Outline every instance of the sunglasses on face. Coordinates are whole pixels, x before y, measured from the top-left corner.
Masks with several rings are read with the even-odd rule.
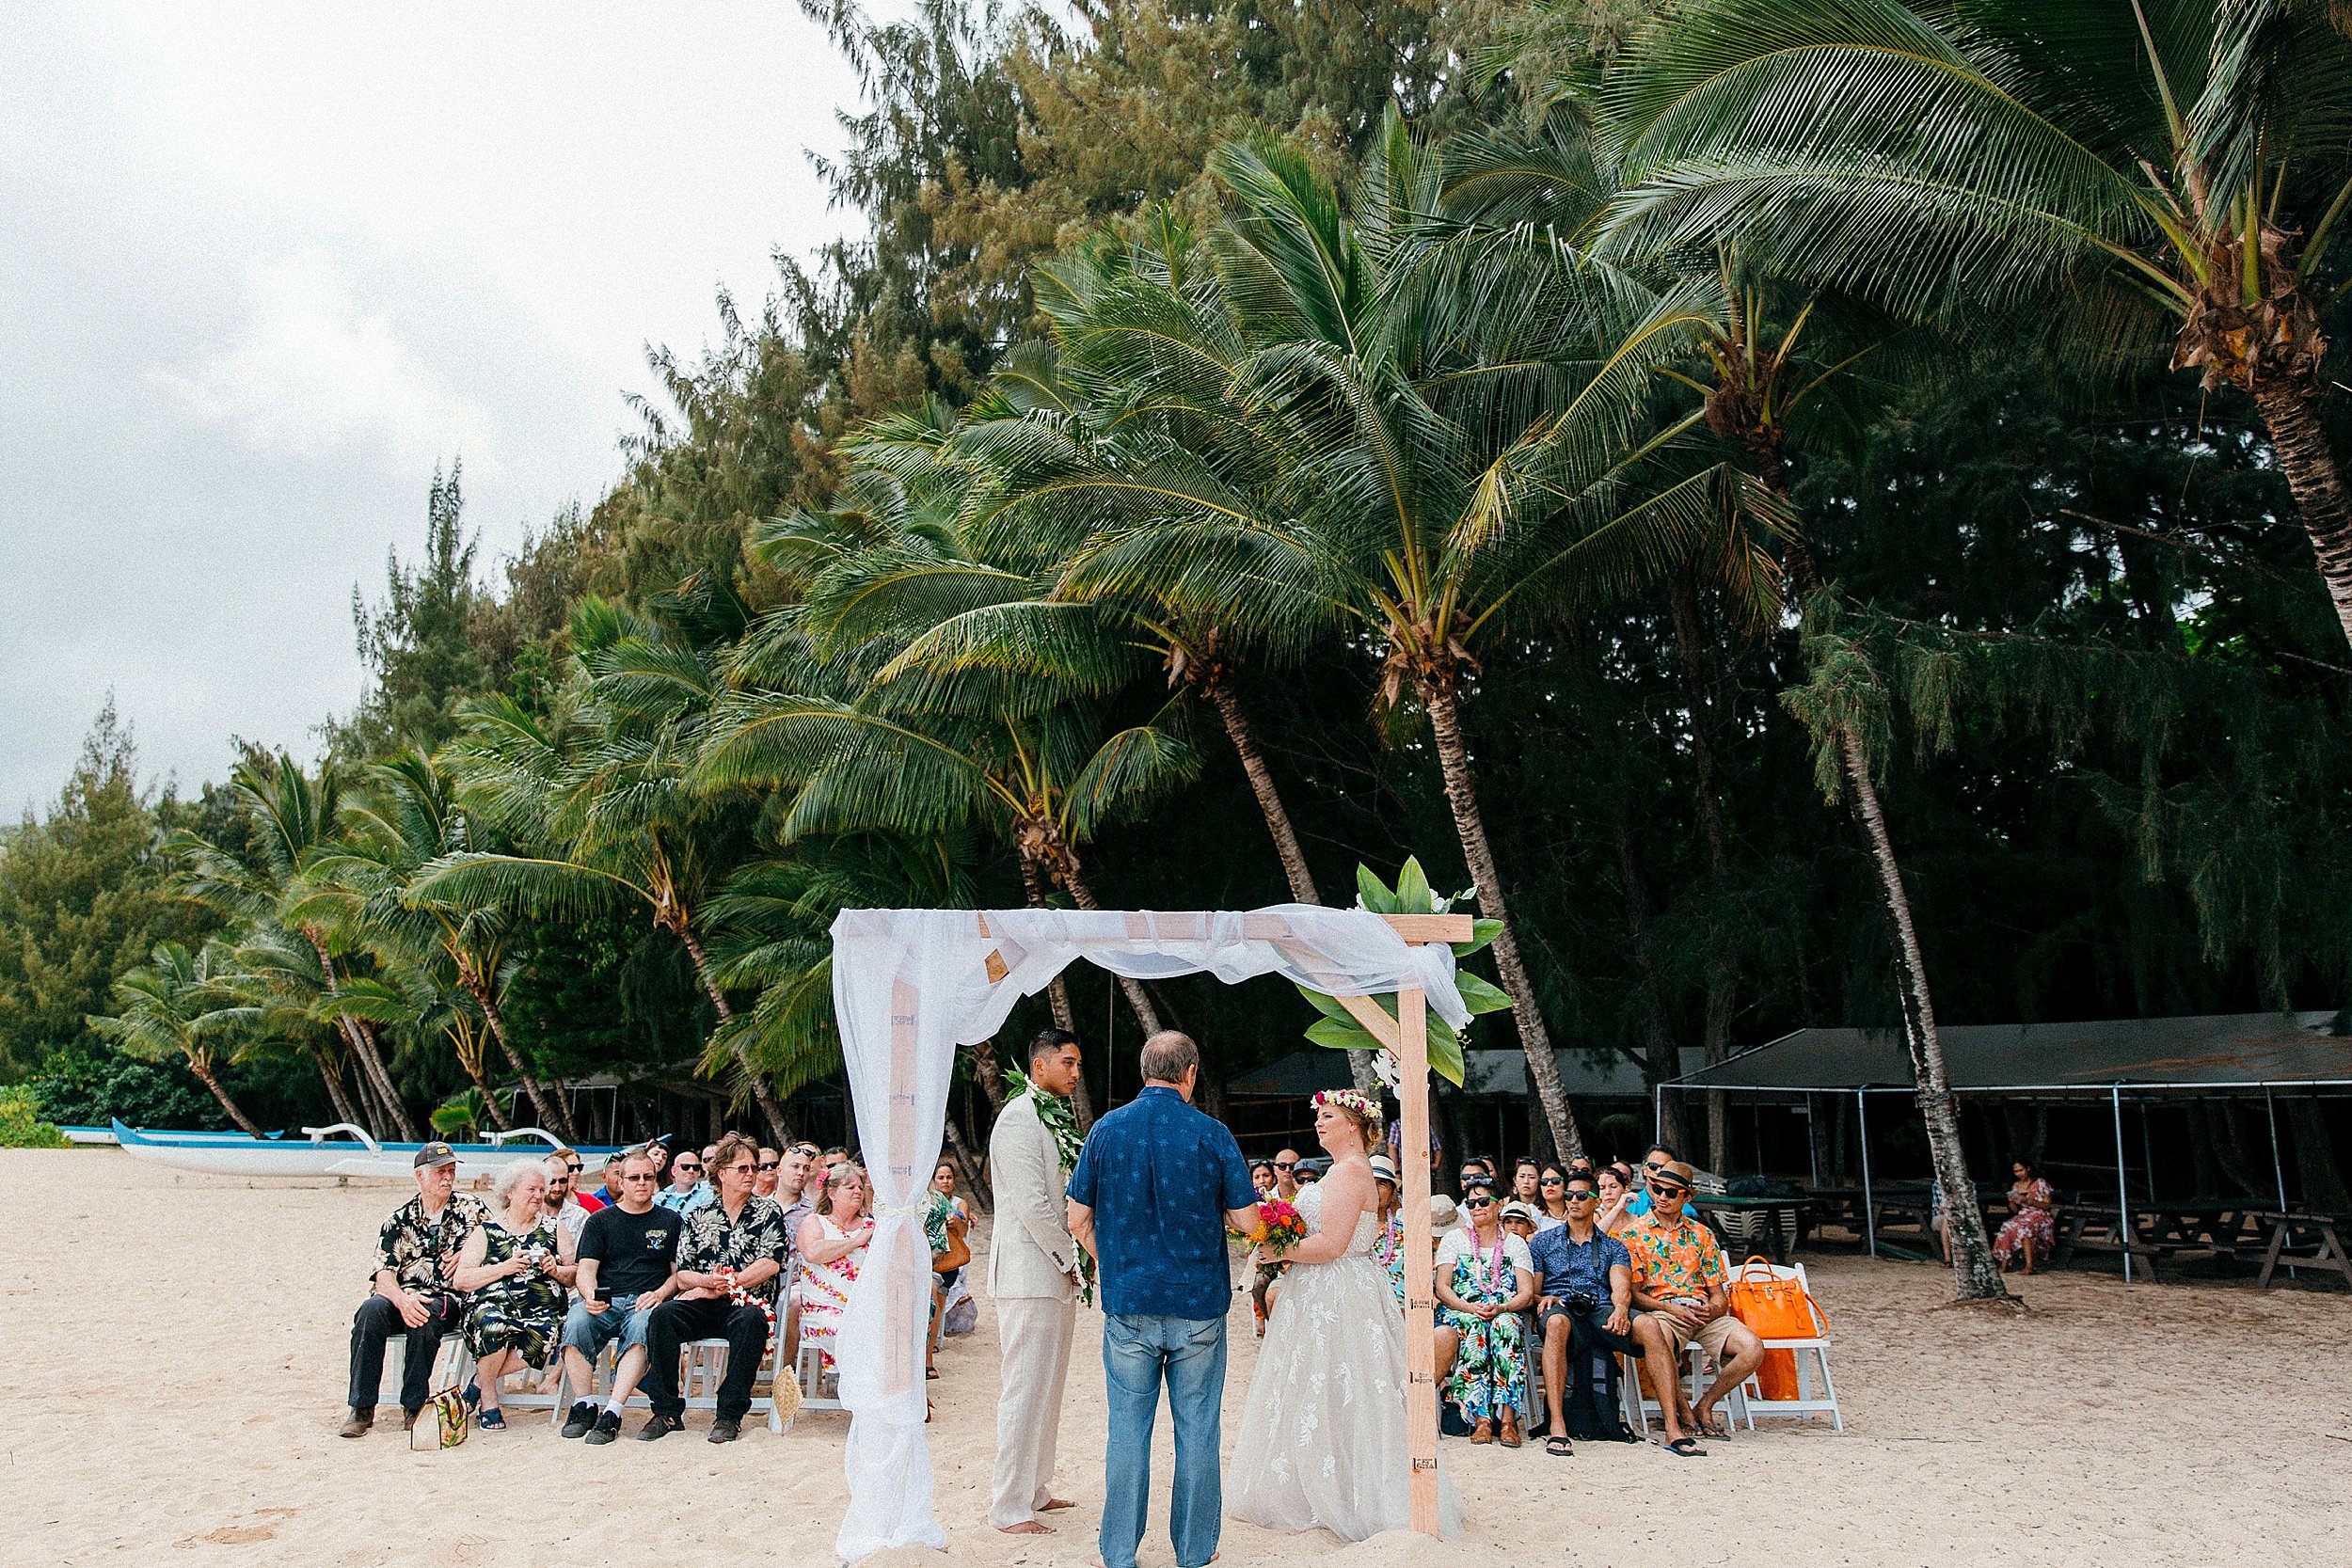
[[[1483,1196],[1474,1196],[1464,1198],[1464,1207],[1470,1208],[1484,1208],[1492,1207],[1496,1201],[1493,1197]]]
[[[701,1164],[685,1162],[676,1162],[674,1166],[675,1170],[688,1173],[699,1174],[703,1172],[704,1168]]]
[[[776,1170],[780,1168],[780,1162],[762,1162],[757,1164],[756,1169],[763,1173]]]
[[[625,1181],[650,1181],[656,1179],[652,1172],[642,1172],[631,1174],[624,1174],[618,1180]]]
[[[1664,1169],[1666,1162],[1659,1161],[1645,1161],[1643,1167],[1646,1170],[1654,1172]]]
[[[1549,1187],[1562,1186],[1563,1182],[1560,1178],[1552,1177],[1541,1178],[1541,1185]]]
[[[584,1164],[578,1162],[566,1162],[566,1168],[574,1175],[580,1174],[584,1168]]]
[[[1654,1180],[1651,1185],[1653,1195],[1660,1197],[1670,1198],[1679,1197],[1687,1195],[1690,1189],[1670,1181],[1661,1182]]]
[[[1285,1162],[1278,1161],[1273,1163],[1272,1167],[1276,1172],[1295,1169],[1295,1162]]]
[[[1597,1196],[1593,1190],[1571,1190],[1565,1195],[1569,1201],[1588,1201],[1593,1199]]]

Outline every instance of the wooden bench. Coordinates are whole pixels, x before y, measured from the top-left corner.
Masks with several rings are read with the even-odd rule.
[[[2076,1250],[2129,1255],[2141,1262],[2151,1282],[2162,1282],[2158,1264],[2165,1249],[2140,1233],[2131,1211],[2111,1205],[2076,1203],[2062,1208],[2052,1262],[2055,1267],[2068,1263]]]

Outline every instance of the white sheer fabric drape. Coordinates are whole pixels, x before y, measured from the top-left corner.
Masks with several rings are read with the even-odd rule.
[[[842,1399],[853,1418],[844,1461],[850,1497],[835,1549],[845,1561],[909,1544],[944,1548],[946,1536],[930,1514],[933,1479],[925,1430],[924,1342],[928,1327],[928,1257],[917,1201],[938,1157],[955,1048],[993,1035],[1021,996],[1037,992],[1080,957],[1124,976],[1159,979],[1205,971],[1229,983],[1272,974],[1328,994],[1374,995],[1420,987],[1433,1010],[1458,1027],[1468,1022],[1446,945],[1408,946],[1377,914],[1289,904],[1257,911],[848,911],[834,923],[834,995],[862,1152],[874,1186],[876,1230],[844,1317],[836,1348]]]

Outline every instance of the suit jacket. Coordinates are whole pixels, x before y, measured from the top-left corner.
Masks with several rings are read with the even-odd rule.
[[[987,1284],[992,1297],[1070,1299],[1074,1293],[1075,1243],[1067,1227],[1066,1187],[1068,1172],[1061,1167],[1057,1141],[1038,1116],[1031,1095],[1021,1095],[1008,1103],[990,1134],[990,1171],[995,1204]]]

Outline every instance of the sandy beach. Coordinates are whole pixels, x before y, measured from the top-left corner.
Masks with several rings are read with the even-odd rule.
[[[10,1221],[0,1302],[10,1396],[1,1440],[0,1563],[125,1561],[341,1564],[708,1561],[719,1552],[782,1563],[826,1563],[842,1500],[842,1415],[809,1416],[780,1438],[755,1424],[733,1448],[706,1445],[699,1414],[684,1437],[595,1449],[559,1440],[538,1413],[447,1453],[410,1453],[395,1425],[357,1442],[338,1439],[348,1328],[377,1224],[404,1195],[397,1184],[260,1183],[167,1172],[107,1150],[0,1153]],[[2234,1560],[2255,1543],[2296,1561],[2335,1560],[2351,1519],[2352,1389],[2337,1365],[2352,1328],[2352,1296],[2322,1290],[2122,1284],[2111,1275],[2065,1274],[2020,1282],[2033,1310],[2020,1318],[1933,1309],[1948,1287],[1937,1269],[1814,1258],[1849,1428],[1778,1422],[1685,1462],[1650,1446],[1581,1445],[1573,1460],[1448,1441],[1442,1450],[1470,1507],[1469,1540],[1438,1547],[1400,1534],[1354,1544],[1226,1526],[1223,1561],[1527,1565],[1736,1562],[2182,1564]],[[1081,1317],[1057,1481],[1080,1505],[1053,1538],[1005,1538],[981,1522],[993,1452],[996,1357],[986,1301],[979,1332],[945,1348],[932,1440],[948,1560],[983,1564],[1082,1564],[1092,1551],[1103,1441],[1098,1318]],[[1255,1356],[1245,1307],[1236,1313],[1226,1402],[1229,1445]],[[1170,1564],[1161,1512],[1141,1561]],[[890,1568],[939,1559],[911,1550],[870,1560]]]

